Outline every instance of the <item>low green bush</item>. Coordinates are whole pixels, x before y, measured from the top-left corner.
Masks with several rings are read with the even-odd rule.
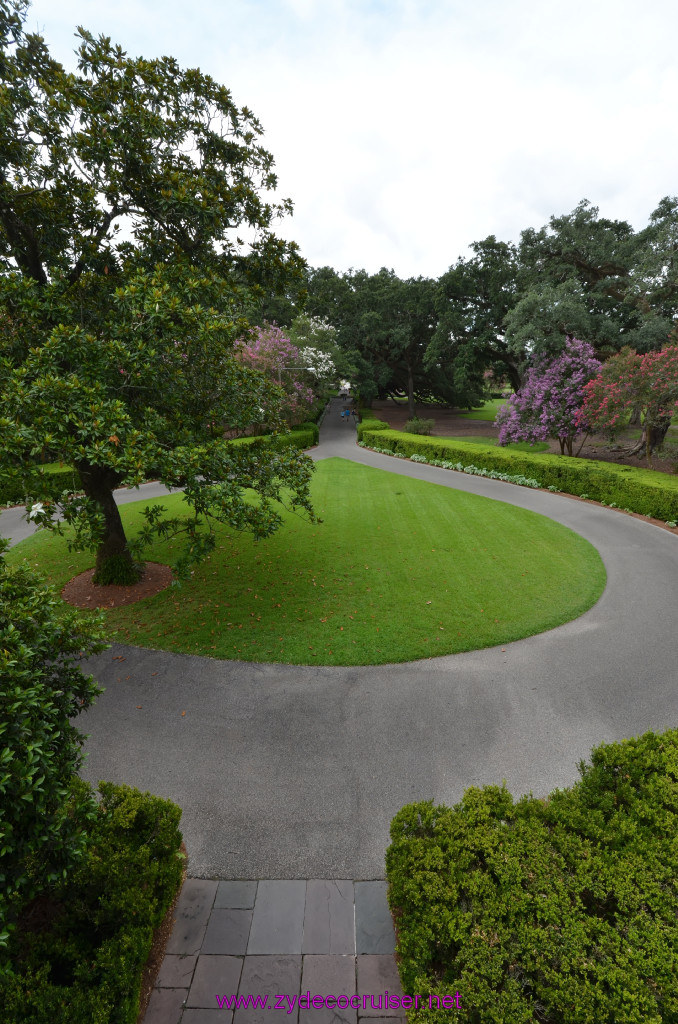
[[[102,618],[86,618],[73,610],[65,612],[57,594],[26,566],[8,567],[4,555],[8,543],[0,538],[0,949],[6,945],[19,906],[34,895],[38,883],[29,865],[40,864],[40,882],[54,880],[79,863],[86,840],[69,794],[70,781],[82,762],[83,737],[73,722],[77,715],[87,710],[101,691],[81,669],[81,658],[106,649]],[[78,809],[86,815],[87,803]]]
[[[376,419],[369,419],[365,418],[357,424],[358,441],[362,440],[365,432],[375,432],[390,429],[389,424],[384,421]]]
[[[179,889],[183,866],[179,828],[180,809],[170,802],[125,786],[99,783],[100,805],[89,826],[86,854],[82,864],[64,883],[56,884],[42,894],[38,909],[39,930],[31,926],[30,906],[26,908],[26,926],[13,934],[9,961],[0,973],[0,1019],[15,1024],[133,1024],[138,1017],[141,977],[151,946],[153,934]],[[74,781],[74,792],[90,789],[79,780]]]
[[[60,464],[51,464],[41,467],[37,466],[33,468],[33,473],[47,478],[40,484],[38,489],[40,493],[45,493],[45,497],[58,498],[64,490],[75,492],[81,491],[82,487],[79,475],[73,467]],[[31,492],[30,478],[24,469],[10,469],[4,472],[0,484],[0,506],[7,506],[25,503],[26,495]]]
[[[285,434],[248,436],[234,439],[227,443],[235,445],[242,444],[250,444],[258,442],[271,446],[278,450],[283,450],[287,448],[294,448],[302,451],[313,446],[318,443],[319,431],[316,423],[305,423]]]
[[[429,462],[457,462],[512,475],[522,475],[538,481],[539,486],[579,496],[586,494],[588,498],[666,521],[678,519],[678,478],[646,469],[620,466],[573,457],[525,452],[475,444],[469,445],[451,438],[424,438],[388,429],[377,432],[368,430],[363,432],[361,439],[366,446],[380,448],[401,457],[423,456]]]
[[[651,734],[594,749],[590,765],[580,764],[580,782],[543,800],[528,796],[515,803],[505,787],[470,788],[455,807],[435,807],[429,802],[408,805],[393,819],[386,860],[390,904],[397,923],[399,968],[405,993],[424,997],[408,1016],[410,1024],[446,1024],[452,1018],[428,996],[461,995],[453,1020],[462,1024],[621,1024],[666,1024],[678,1021],[678,843],[678,729],[659,735]]]
[[[298,431],[311,431],[314,438],[314,444],[317,444],[319,440],[319,428],[317,422],[311,421],[310,421],[299,424],[293,428],[293,432]],[[325,407],[323,405],[318,414],[318,419],[322,414]]]
[[[405,432],[421,435],[430,435],[433,429],[435,422],[433,419],[422,419],[415,417],[415,418],[408,420],[405,425]]]

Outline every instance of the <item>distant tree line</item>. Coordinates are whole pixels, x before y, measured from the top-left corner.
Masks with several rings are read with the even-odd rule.
[[[469,408],[480,403],[491,389],[505,383],[516,389],[521,385],[531,359],[559,356],[569,335],[581,338],[591,344],[597,358],[605,360],[627,346],[641,353],[660,350],[678,321],[678,197],[663,198],[644,229],[635,231],[629,223],[599,217],[599,210],[584,199],[570,214],[552,217],[546,227],[523,230],[519,245],[502,242],[492,235],[470,246],[473,256],[460,258],[437,280],[421,277],[404,280],[385,267],[373,275],[362,269],[339,273],[330,267],[307,268],[304,292],[262,302],[253,318],[274,320],[284,327],[291,325],[301,309],[332,326],[344,361],[342,369],[354,382],[364,400],[407,394],[412,411],[416,400]]]

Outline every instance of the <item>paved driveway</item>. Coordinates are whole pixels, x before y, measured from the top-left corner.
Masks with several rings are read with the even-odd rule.
[[[355,446],[355,427],[340,420],[338,406],[327,415],[313,458],[342,457],[501,500],[546,514],[580,533],[597,547],[606,565],[609,583],[600,601],[582,617],[551,632],[498,648],[404,664],[361,668],[322,668],[228,662],[119,646],[91,660],[91,667],[106,691],[80,723],[89,734],[85,777],[125,782],[173,799],[181,806],[192,876],[218,878],[382,878],[390,818],[406,802],[423,799],[455,803],[469,785],[506,782],[515,795],[530,791],[540,794],[575,781],[577,764],[598,743],[678,725],[678,666],[676,632],[678,604],[678,539],[668,532],[616,512],[566,498],[380,456]]]

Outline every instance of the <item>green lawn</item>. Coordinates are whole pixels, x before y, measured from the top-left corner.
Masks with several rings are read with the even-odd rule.
[[[503,398],[499,399],[490,399],[480,408],[464,412],[460,412],[459,415],[469,419],[475,420],[494,421],[498,409],[505,404],[506,399]]]
[[[605,585],[605,570],[596,550],[581,537],[545,517],[501,503],[335,458],[318,462],[313,484],[314,503],[324,522],[313,527],[291,515],[276,536],[258,543],[223,527],[216,550],[187,583],[130,606],[105,612],[113,636],[120,642],[227,659],[301,664],[348,665],[391,663],[487,647],[541,632],[580,615],[598,599]],[[58,587],[92,564],[91,556],[68,553],[63,539],[40,533],[13,548],[9,556],[13,562],[23,557],[44,570]],[[145,502],[122,507],[126,527],[133,532]],[[171,561],[170,545],[158,543],[147,556],[153,561]],[[183,498],[174,494],[163,504],[179,506]]]
[[[548,442],[543,441],[532,444],[525,442],[513,442],[503,446],[504,449],[524,452],[539,453],[548,451],[549,447]],[[498,440],[490,436],[475,436],[459,435],[461,436],[451,437],[450,440],[459,441],[469,444],[477,445],[487,447],[499,447]]]

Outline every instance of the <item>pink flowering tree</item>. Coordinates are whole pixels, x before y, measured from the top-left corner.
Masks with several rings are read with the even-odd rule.
[[[316,399],[315,392],[308,382],[308,369],[303,359],[303,355],[282,330],[276,324],[267,324],[262,327],[254,327],[243,341],[237,352],[237,358],[246,366],[260,371],[280,388],[282,400],[281,415],[290,424],[303,421],[312,409]]]
[[[534,443],[552,438],[559,440],[561,454],[573,455],[573,441],[580,434],[589,432],[587,422],[581,412],[584,401],[584,386],[597,376],[601,365],[589,343],[568,336],[563,352],[557,358],[541,358],[529,369],[522,386],[497,413],[496,422],[499,427],[499,445],[520,441]]]
[[[631,448],[630,454],[645,453],[650,465],[652,452],[663,443],[673,415],[678,412],[678,345],[674,343],[661,350],[640,355],[627,347],[605,363],[597,377],[585,385],[581,417],[594,429],[613,437],[627,425],[630,413],[635,409],[640,411],[643,428],[639,442]]]

